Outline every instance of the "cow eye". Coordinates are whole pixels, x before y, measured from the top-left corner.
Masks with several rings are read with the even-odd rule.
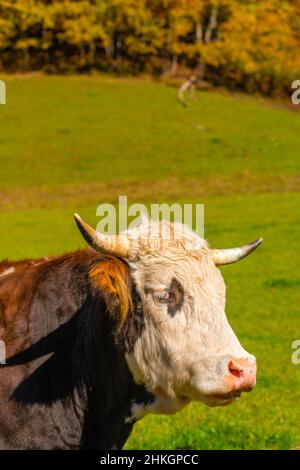
[[[183,287],[179,281],[173,277],[170,287],[168,291],[169,295],[168,306],[168,312],[171,317],[173,317],[180,311],[184,301],[184,291]]]
[[[164,291],[158,292],[155,296],[158,301],[163,304],[175,304],[177,301],[177,295],[176,291],[170,290],[166,290]]]
[[[176,313],[180,311],[183,304],[184,298],[184,291],[182,286],[179,281],[173,278],[169,288],[164,290],[152,291],[152,294],[155,302],[159,304],[167,304],[168,312],[171,317],[174,317]]]
[[[170,299],[170,295],[169,291],[164,291],[157,293],[156,298],[160,303],[168,303]]]

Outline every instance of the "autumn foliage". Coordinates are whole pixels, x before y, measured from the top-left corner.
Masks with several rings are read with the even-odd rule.
[[[300,0],[86,0],[0,0],[0,70],[13,71],[37,70],[42,69],[49,72],[86,71],[93,69],[116,71],[123,73],[147,73],[169,75],[186,75],[192,73],[215,84],[272,94],[290,89],[290,82],[300,77]]]

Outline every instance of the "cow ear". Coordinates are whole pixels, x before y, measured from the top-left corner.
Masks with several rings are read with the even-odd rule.
[[[131,280],[128,269],[122,261],[116,258],[107,258],[94,266],[90,272],[90,278],[92,282],[92,287],[94,291],[104,299],[108,311],[121,327],[126,319],[129,311],[132,307],[131,290]]]

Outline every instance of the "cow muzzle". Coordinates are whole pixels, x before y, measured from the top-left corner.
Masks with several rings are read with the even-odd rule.
[[[222,375],[226,379],[221,382],[225,385],[215,392],[209,393],[206,400],[209,405],[216,406],[229,404],[238,398],[239,398],[242,392],[249,392],[256,386],[256,375],[257,369],[256,360],[253,356],[248,358],[230,358],[222,361],[222,365],[220,368],[224,371]],[[225,365],[225,371],[223,370]]]
[[[200,400],[211,406],[221,406],[229,404],[236,400],[240,396],[242,392],[249,392],[256,386],[256,375],[257,369],[255,356],[250,356],[241,358],[230,356],[223,356],[219,359],[211,357],[206,359],[193,370],[191,381],[189,385],[186,389],[186,395],[193,400]]]
[[[228,366],[228,381],[233,391],[251,391],[255,387],[256,383],[256,375],[257,369],[256,360],[253,358],[244,358],[240,359],[233,359],[229,361]]]

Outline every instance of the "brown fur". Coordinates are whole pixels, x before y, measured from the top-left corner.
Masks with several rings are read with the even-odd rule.
[[[11,267],[12,267],[17,271],[24,269],[28,267],[37,265],[45,262],[50,260],[50,258],[46,257],[41,257],[43,258],[31,259],[25,259],[16,261],[12,261],[7,259],[0,262],[0,275],[6,270]]]
[[[128,315],[128,311],[132,309],[131,286],[131,280],[127,269],[123,262],[116,258],[110,257],[104,261],[94,266],[90,271],[90,277],[92,281],[92,286],[102,294],[106,303],[108,311],[113,315],[115,315],[117,310],[119,316],[118,322],[119,324],[119,329],[122,327]]]
[[[32,302],[37,291],[37,286],[46,279],[48,274],[58,268],[65,269],[72,269],[76,266],[83,266],[90,265],[89,272],[89,277],[92,289],[102,295],[107,306],[107,310],[114,318],[121,329],[132,306],[131,292],[132,288],[131,279],[126,265],[118,259],[110,256],[105,256],[89,249],[85,249],[69,254],[49,259],[42,258],[33,260],[12,261],[6,260],[0,263],[0,272],[14,266],[15,271],[0,278],[0,339],[4,340],[7,346],[7,353],[14,354],[23,348],[24,341],[20,339],[26,335],[26,326],[30,321],[29,315]]]
[[[107,449],[122,447],[132,427],[132,423],[127,423],[126,418],[130,415],[132,402],[153,399],[143,387],[135,384],[125,358],[125,352],[133,350],[137,338],[143,331],[143,313],[137,293],[132,283],[130,270],[125,262],[111,256],[107,256],[90,249],[86,249],[49,259],[0,262],[0,273],[14,267],[0,278],[0,339],[5,342],[6,364],[0,365],[0,449]]]

